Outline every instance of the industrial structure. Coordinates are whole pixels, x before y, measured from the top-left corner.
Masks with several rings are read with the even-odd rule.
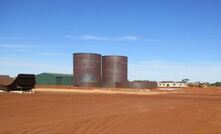
[[[102,56],[102,77],[103,87],[128,87],[127,70],[128,58],[125,56]]]
[[[91,53],[74,53],[73,56],[73,68],[74,86],[85,87],[128,87],[127,72],[127,57],[125,56],[101,56],[101,54]]]
[[[167,87],[172,88],[181,88],[188,87],[188,84],[183,82],[179,82],[169,81],[163,81],[158,83],[158,87],[163,88],[169,88]]]
[[[154,89],[158,87],[158,85],[156,81],[132,81],[129,83],[129,87],[131,88],[138,89]]]
[[[28,90],[32,89],[35,85],[40,87],[41,86],[65,86],[88,87],[93,87],[116,88],[125,88],[146,89],[150,89],[157,88],[157,83],[153,81],[131,81],[133,82],[128,81],[128,57],[124,56],[116,55],[110,55],[102,56],[101,54],[93,53],[73,53],[73,74],[46,73],[36,74],[38,75],[26,74],[21,74],[15,79],[8,77],[10,76],[0,75],[0,89],[7,91],[14,90],[19,90],[21,89]]]
[[[83,87],[100,87],[101,85],[101,56],[100,54],[90,53],[76,53],[74,54],[73,55],[73,70],[74,82],[74,86]]]
[[[40,73],[42,74],[37,74],[36,77],[36,84],[39,85],[73,85],[73,75],[71,74],[67,74],[51,73]]]
[[[135,81],[129,82],[128,79],[128,57],[124,56],[115,55],[111,55],[101,56],[101,54],[91,53],[74,53],[73,56],[73,85],[79,87],[92,87],[123,88],[139,88],[143,89],[148,88],[150,89],[157,88],[157,82],[151,81]]]

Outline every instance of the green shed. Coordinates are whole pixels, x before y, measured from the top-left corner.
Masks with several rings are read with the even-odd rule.
[[[71,74],[66,74],[50,73],[42,73],[37,75],[36,76],[36,84],[39,85],[73,85],[73,75]]]

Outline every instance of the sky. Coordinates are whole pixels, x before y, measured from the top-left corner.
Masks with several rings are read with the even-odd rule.
[[[169,80],[178,81],[188,77],[191,81],[212,82],[221,81],[221,13],[221,0],[0,0],[0,74],[7,74],[15,77],[19,73],[33,73],[37,74],[43,72],[72,73],[73,67],[73,59],[72,54],[76,52],[88,52],[99,53],[103,55],[121,55],[128,56],[128,80],[154,80],[158,81]]]

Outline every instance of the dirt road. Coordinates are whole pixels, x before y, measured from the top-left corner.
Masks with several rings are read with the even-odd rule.
[[[169,94],[141,96],[142,95],[132,95],[96,94],[87,94],[73,93],[69,94],[65,93],[37,93],[32,95],[8,94],[0,94],[0,134],[52,134],[50,133],[65,134],[69,133],[72,134],[217,134],[221,133],[221,94]]]

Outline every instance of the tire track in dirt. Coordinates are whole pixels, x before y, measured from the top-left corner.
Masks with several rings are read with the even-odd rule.
[[[168,95],[148,96],[126,95],[103,95],[59,94],[40,94],[28,96],[6,94],[1,96],[0,97],[0,134],[52,134],[56,133],[73,134],[102,134],[125,133],[130,134],[137,133],[141,134],[154,133],[162,133],[166,134],[177,133],[183,134],[208,133],[221,133],[221,118],[220,114],[221,110],[221,97],[212,95]],[[7,104],[5,100],[5,99],[7,99]]]

